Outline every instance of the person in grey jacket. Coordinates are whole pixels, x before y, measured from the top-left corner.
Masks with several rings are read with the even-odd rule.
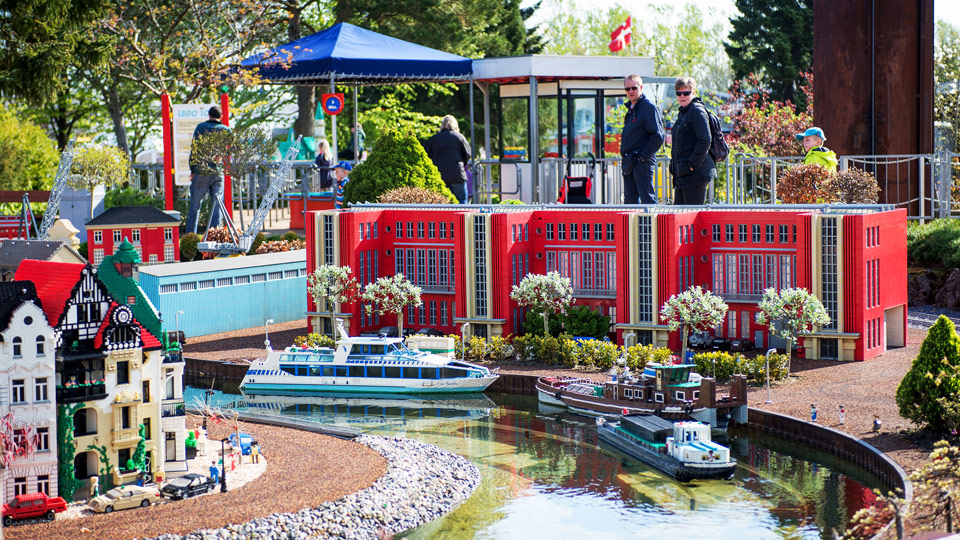
[[[219,227],[220,217],[219,208],[215,201],[216,195],[222,197],[223,185],[223,171],[209,174],[202,172],[202,167],[194,161],[191,156],[190,163],[191,172],[190,201],[186,229],[186,233],[196,233],[198,212],[202,201],[209,191],[211,199],[211,227]],[[215,106],[208,109],[208,120],[198,124],[191,139],[195,140],[211,132],[231,129],[220,122],[222,115],[220,107]],[[219,167],[214,163],[210,163],[206,169],[216,169]]]
[[[447,115],[441,119],[441,130],[429,138],[424,146],[426,152],[437,168],[446,185],[461,204],[465,203],[467,199],[466,185],[467,177],[465,167],[471,156],[470,147],[465,138],[459,131],[458,122],[452,115]]]
[[[672,145],[670,169],[675,189],[674,205],[700,205],[704,204],[708,187],[716,175],[716,166],[709,154],[711,143],[709,116],[700,98],[696,96],[697,89],[695,80],[689,77],[681,77],[676,80],[675,89],[680,109],[672,130]]]

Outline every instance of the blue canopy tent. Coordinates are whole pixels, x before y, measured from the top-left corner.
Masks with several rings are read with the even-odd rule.
[[[468,82],[472,80],[472,59],[436,50],[364,29],[348,23],[338,23],[328,29],[249,57],[241,62],[240,69],[256,69],[260,77],[268,84],[315,86],[329,83],[331,93],[335,93],[337,84],[350,86],[383,85],[423,82]],[[332,149],[336,152],[336,115],[333,121]],[[354,91],[354,124],[357,120],[357,95]],[[470,94],[472,126],[472,89]]]

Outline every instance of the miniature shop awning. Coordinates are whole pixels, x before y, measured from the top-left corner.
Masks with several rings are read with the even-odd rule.
[[[339,23],[325,30],[247,58],[241,62],[241,69],[256,69],[266,83],[292,85],[325,85],[334,82],[341,85],[375,85],[428,82],[468,81],[472,72],[472,60],[467,58],[426,47],[364,29],[348,23]]]

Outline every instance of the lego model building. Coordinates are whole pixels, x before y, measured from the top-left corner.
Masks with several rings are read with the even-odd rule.
[[[106,284],[91,265],[24,260],[16,274],[17,281],[33,281],[47,319],[58,334],[55,368],[57,421],[69,436],[59,442],[60,495],[72,499],[76,490],[89,487],[91,477],[98,476],[101,489],[162,475],[166,459],[183,460],[175,445],[183,439],[182,376],[182,366],[179,362],[165,363],[164,345],[154,334],[141,323],[134,313],[144,310],[145,298],[134,293],[133,269],[138,261],[132,245],[126,244],[104,265]],[[162,420],[167,412],[174,420],[165,424]],[[65,478],[64,471],[73,473]]]
[[[888,347],[906,344],[906,212],[888,205],[801,207],[777,205],[761,210],[751,207],[606,207],[584,208],[504,206],[466,208],[446,207],[389,208],[357,206],[344,211],[308,212],[306,222],[308,275],[321,265],[350,266],[361,285],[400,272],[423,290],[423,305],[409,308],[403,320],[411,328],[433,327],[444,333],[458,333],[465,322],[470,334],[485,337],[522,333],[525,310],[510,298],[511,288],[529,274],[556,271],[573,282],[575,305],[585,305],[609,317],[619,343],[643,343],[680,349],[680,332],[670,332],[658,315],[667,298],[696,284],[721,296],[730,307],[723,324],[714,331],[717,337],[751,341],[758,348],[784,346],[755,320],[764,289],[805,288],[821,300],[832,323],[802,339],[806,354],[816,359],[863,360],[881,355]],[[395,324],[390,316],[382,322],[353,301],[340,306],[337,316],[345,320],[350,335],[376,331],[382,325]],[[308,319],[313,331],[322,331],[328,313],[308,299]]]
[[[95,266],[99,265],[105,256],[115,253],[124,240],[131,242],[143,262],[147,264],[155,264],[179,261],[179,231],[180,219],[151,206],[137,206],[133,207],[112,207],[85,224],[88,237],[88,255]]]

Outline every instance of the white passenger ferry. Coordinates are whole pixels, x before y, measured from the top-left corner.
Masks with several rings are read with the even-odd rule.
[[[401,338],[389,337],[348,337],[341,324],[337,324],[341,337],[335,349],[290,347],[281,351],[269,351],[266,360],[252,362],[241,383],[241,390],[246,394],[302,394],[309,393],[408,394],[482,392],[500,376],[481,366],[438,355],[407,348]]]

